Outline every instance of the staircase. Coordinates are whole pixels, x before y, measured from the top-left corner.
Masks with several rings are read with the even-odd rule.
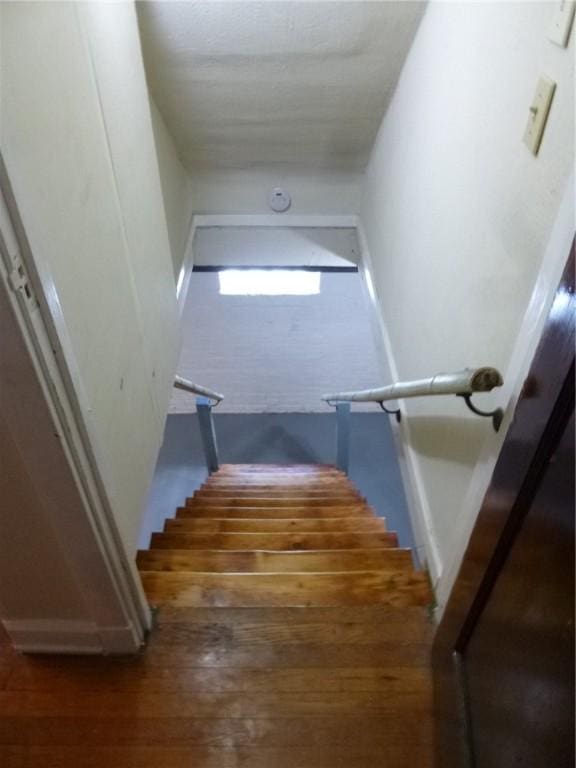
[[[138,563],[145,591],[151,604],[184,608],[203,607],[302,607],[389,606],[397,608],[427,605],[431,598],[426,574],[413,569],[410,550],[398,548],[397,535],[387,530],[385,520],[377,516],[343,473],[330,466],[308,465],[224,465],[176,512],[176,518],[166,521],[164,532],[153,535],[150,549],[138,553]]]
[[[131,701],[115,702],[139,713],[127,730],[130,734],[142,724],[147,745],[160,743],[163,749],[147,751],[141,767],[261,768],[430,768],[433,764],[432,696],[430,658],[432,627],[425,608],[432,598],[425,573],[414,570],[410,551],[398,548],[397,538],[376,515],[343,473],[330,466],[226,465],[212,475],[153,539],[149,550],[137,554],[142,581],[150,602],[158,607],[157,624],[143,655],[141,672],[124,672],[141,693]]]

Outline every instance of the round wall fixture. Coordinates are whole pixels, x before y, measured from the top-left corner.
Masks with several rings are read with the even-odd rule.
[[[291,205],[291,197],[286,191],[281,188],[274,188],[270,196],[269,201],[270,206],[273,211],[281,213],[287,211]]]

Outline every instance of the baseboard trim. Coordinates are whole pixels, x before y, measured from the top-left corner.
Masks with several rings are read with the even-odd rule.
[[[399,405],[403,418],[399,425],[394,418],[390,420],[413,531],[416,543],[416,554],[420,563],[425,564],[429,570],[432,583],[434,587],[441,578],[443,566],[434,532],[428,499],[424,487],[416,455],[411,446],[410,425],[401,401]],[[356,224],[361,254],[359,271],[366,288],[369,310],[375,337],[375,342],[381,363],[382,373],[386,381],[399,382],[399,375],[392,344],[384,318],[374,281],[374,271],[370,250],[361,220],[358,216]]]
[[[78,655],[133,654],[138,635],[132,626],[119,626],[102,628],[89,621],[48,619],[36,620],[4,620],[3,624],[16,650],[23,653],[36,654],[74,654]]]
[[[104,650],[96,625],[92,622],[69,620],[4,620],[4,626],[11,639],[16,650],[26,653],[102,654]]]

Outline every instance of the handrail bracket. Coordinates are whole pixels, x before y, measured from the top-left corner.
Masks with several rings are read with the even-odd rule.
[[[399,423],[401,422],[401,411],[398,407],[398,409],[389,409],[384,406],[383,401],[380,401],[379,404],[382,410],[389,415],[394,415],[398,424]]]
[[[497,408],[491,411],[485,411],[480,409],[472,403],[470,393],[460,393],[456,396],[463,398],[470,411],[481,417],[491,418],[494,430],[498,433],[504,417],[504,412],[502,408]]]

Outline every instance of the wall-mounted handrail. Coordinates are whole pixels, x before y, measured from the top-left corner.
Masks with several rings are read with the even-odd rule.
[[[503,384],[503,378],[497,369],[489,367],[482,367],[475,369],[466,369],[453,373],[442,373],[426,379],[396,383],[388,386],[374,389],[335,393],[321,396],[323,400],[332,405],[341,402],[377,402],[385,410],[383,403],[387,401],[416,397],[446,395],[456,395],[462,397],[471,411],[478,415],[491,417],[496,431],[499,429],[503,415],[502,409],[486,412],[480,410],[471,403],[471,395],[478,392],[488,392]],[[399,421],[400,411],[386,411],[396,414]]]
[[[219,404],[224,398],[224,395],[220,394],[202,386],[192,382],[179,376],[175,376],[174,387],[193,394],[208,398],[215,401],[215,405]]]
[[[488,392],[503,384],[503,378],[497,369],[488,366],[475,369],[465,369],[456,373],[441,374],[425,379],[397,383],[389,386],[374,389],[335,393],[322,396],[322,400],[336,407],[337,419],[337,464],[342,471],[347,472],[349,460],[350,404],[354,402],[374,402],[379,404],[383,410],[401,420],[401,410],[388,410],[383,403],[392,400],[416,397],[446,395],[454,395],[462,397],[470,410],[477,415],[491,418],[495,431],[498,431],[503,419],[503,409],[499,408],[489,412],[478,409],[471,401],[471,396],[478,392]]]
[[[432,395],[459,395],[472,394],[476,392],[487,392],[503,384],[502,376],[496,369],[487,367],[475,369],[466,369],[459,372],[448,374],[438,374],[430,378],[413,381],[401,382],[380,388],[323,395],[322,399],[329,403],[342,401],[355,402],[382,402],[399,399]]]

